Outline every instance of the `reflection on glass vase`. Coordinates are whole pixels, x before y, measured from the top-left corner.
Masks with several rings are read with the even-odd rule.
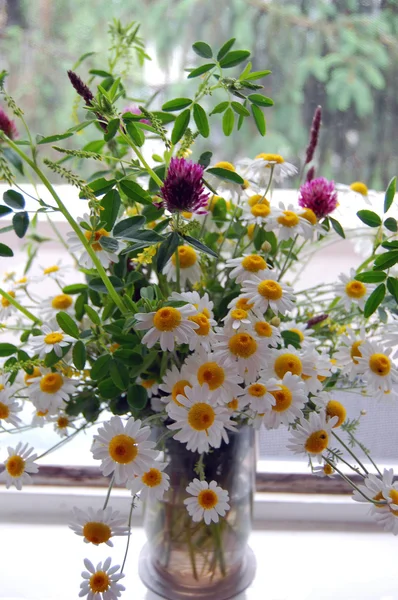
[[[235,433],[229,433],[229,445],[223,442],[221,447],[203,456],[204,473],[207,482],[216,481],[218,486],[228,491],[230,508],[225,517],[221,517],[218,523],[193,522],[183,501],[190,496],[185,489],[191,481],[199,476],[195,470],[201,455],[186,450],[184,445],[170,438],[164,444],[165,461],[169,463],[167,470],[170,477],[170,488],[162,501],[151,500],[146,502],[144,524],[148,540],[140,555],[139,568],[140,576],[146,587],[163,597],[171,600],[194,599],[225,600],[234,596],[249,586],[255,575],[255,560],[247,542],[251,530],[256,461],[255,434],[251,427],[243,426]]]

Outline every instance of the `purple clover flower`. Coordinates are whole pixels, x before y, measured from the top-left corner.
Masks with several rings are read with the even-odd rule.
[[[337,197],[337,193],[335,190],[334,182],[321,177],[305,182],[300,188],[299,204],[301,207],[311,209],[315,214],[318,219],[325,217],[335,210],[338,202]]]
[[[183,211],[200,214],[207,214],[206,208],[210,193],[206,193],[202,180],[204,170],[202,166],[191,161],[187,161],[183,158],[172,158],[168,170],[164,183],[160,191],[160,195],[163,200],[159,205],[171,212],[181,212]]]
[[[18,135],[17,128],[16,130],[15,122],[8,117],[4,111],[0,108],[0,130],[4,132],[10,139],[15,139]]]

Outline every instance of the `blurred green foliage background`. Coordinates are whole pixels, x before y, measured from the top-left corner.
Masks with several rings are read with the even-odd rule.
[[[384,188],[398,165],[398,0],[216,0],[90,0],[0,0],[0,68],[10,72],[6,87],[22,108],[33,132],[42,134],[61,133],[74,124],[73,108],[75,96],[65,74],[82,54],[92,50],[96,52],[77,69],[80,76],[87,81],[90,68],[106,68],[106,56],[109,40],[107,34],[108,24],[114,16],[125,22],[134,20],[142,23],[141,32],[153,61],[147,62],[144,71],[135,62],[130,67],[127,78],[128,104],[135,99],[147,100],[157,92],[151,107],[158,107],[167,98],[184,90],[186,96],[184,68],[200,64],[191,50],[192,42],[201,39],[218,48],[229,37],[237,37],[237,47],[250,49],[253,54],[253,70],[271,68],[272,74],[263,81],[265,95],[274,98],[275,106],[267,111],[268,131],[266,138],[258,136],[254,125],[226,139],[216,131],[212,143],[217,159],[231,160],[264,152],[277,152],[298,165],[304,152],[313,113],[319,103],[323,108],[323,129],[320,148],[317,155],[317,173],[345,183],[360,179],[375,189]],[[93,136],[84,129],[82,145]],[[197,150],[208,149],[204,142]]]

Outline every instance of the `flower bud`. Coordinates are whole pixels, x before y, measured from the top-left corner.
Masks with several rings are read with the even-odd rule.
[[[263,252],[268,253],[270,252],[272,248],[271,244],[267,241],[264,241],[262,245],[261,246],[261,250],[262,248]]]
[[[279,327],[281,321],[279,317],[274,316],[270,321],[270,324],[275,327]]]

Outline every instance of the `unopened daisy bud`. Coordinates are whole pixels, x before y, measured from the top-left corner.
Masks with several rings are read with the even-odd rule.
[[[271,322],[269,323],[275,327],[279,327],[281,321],[279,317],[274,316],[270,321]]]
[[[312,160],[316,148],[318,143],[319,135],[321,124],[321,119],[322,113],[321,106],[318,106],[315,111],[311,127],[310,134],[309,142],[306,151],[306,155],[305,164],[308,164]]]
[[[328,319],[329,315],[327,314],[322,314],[311,318],[311,319],[308,320],[307,324],[307,328],[310,328],[322,322],[327,319]]]
[[[366,409],[362,409],[360,412],[361,416],[365,416],[367,415],[367,411]]]
[[[271,244],[267,241],[264,241],[262,245],[261,244],[261,249],[266,253],[270,252],[272,248]]]

